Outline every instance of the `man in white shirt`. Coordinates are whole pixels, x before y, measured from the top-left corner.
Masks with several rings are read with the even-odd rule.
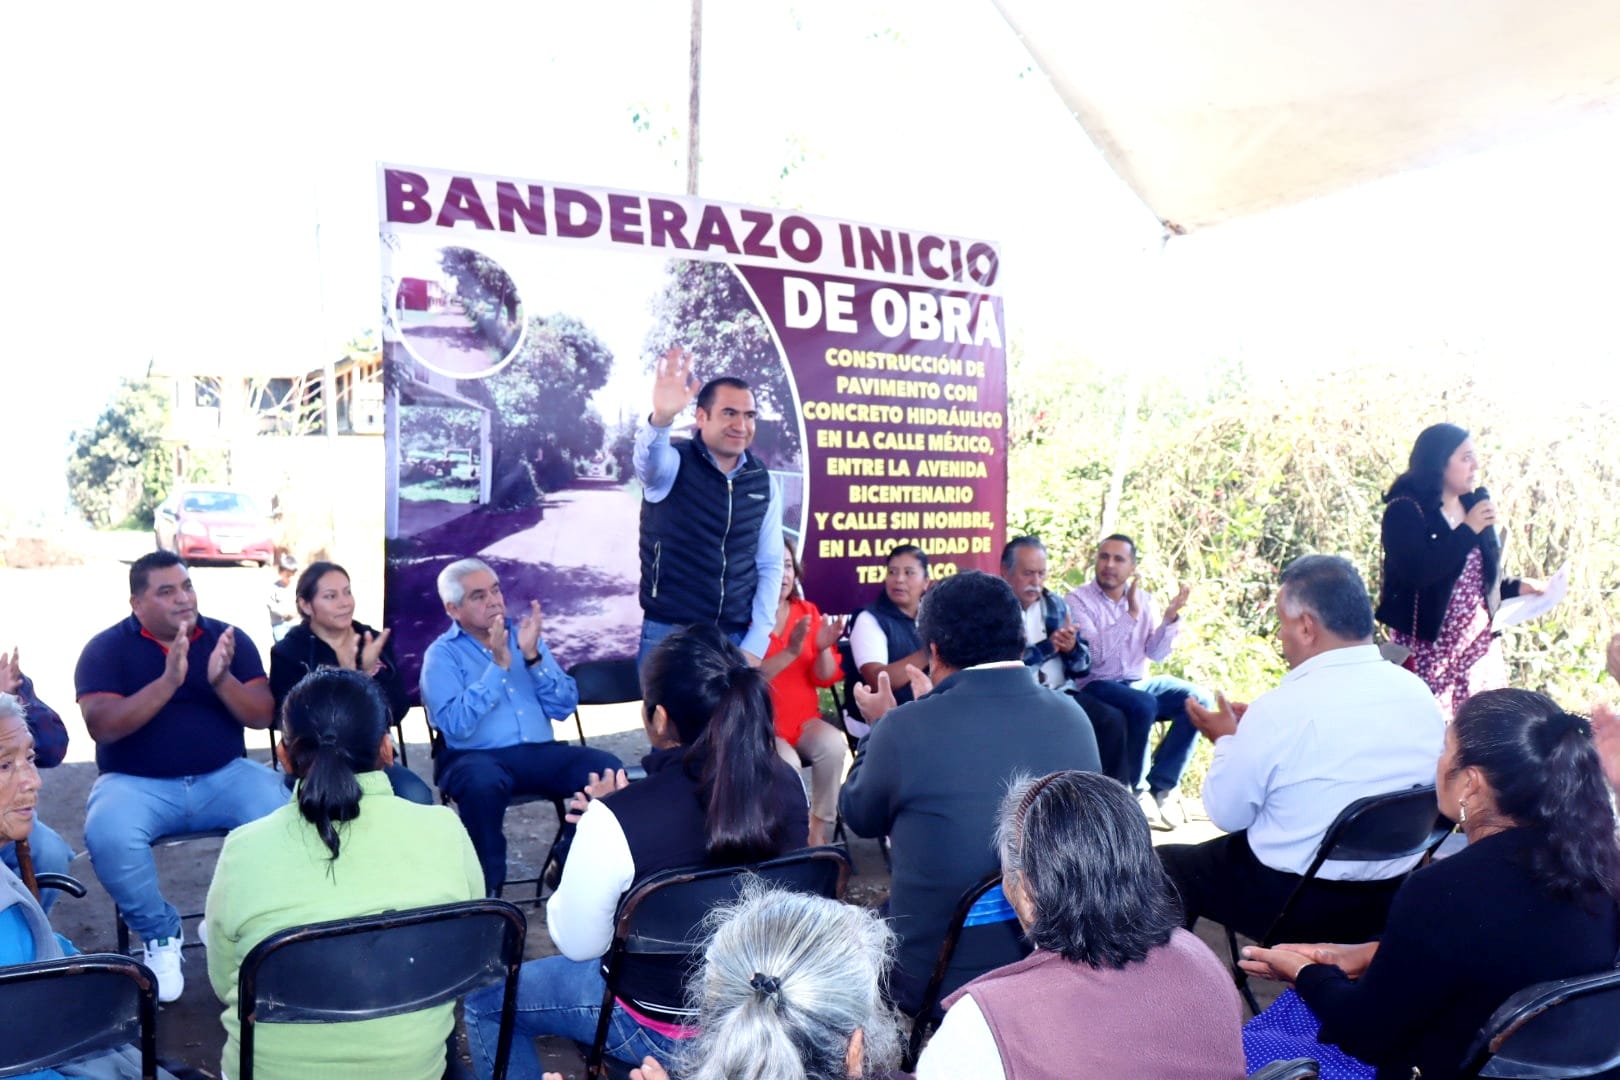
[[[1335,556],[1309,555],[1284,569],[1277,600],[1282,652],[1291,669],[1279,686],[1249,705],[1231,704],[1222,696],[1213,710],[1188,701],[1188,716],[1216,746],[1202,794],[1212,822],[1230,834],[1200,845],[1161,845],[1159,855],[1181,898],[1188,928],[1202,915],[1258,940],[1306,871],[1330,823],[1353,800],[1433,782],[1445,724],[1433,697],[1419,677],[1383,659],[1372,641],[1373,617],[1366,587],[1350,562]],[[1292,909],[1286,933],[1290,941],[1364,941],[1380,932],[1390,900],[1413,859],[1387,863],[1326,862]]]

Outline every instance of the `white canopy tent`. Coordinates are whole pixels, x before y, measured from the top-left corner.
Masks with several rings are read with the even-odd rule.
[[[1360,0],[1245,0],[1241,3],[1163,0],[1124,4],[1087,0],[993,0],[1110,164],[1172,234],[1187,232],[1563,126],[1620,99],[1620,10],[1609,0]]]

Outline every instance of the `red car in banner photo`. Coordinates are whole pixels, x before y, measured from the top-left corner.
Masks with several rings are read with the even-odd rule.
[[[274,543],[269,519],[250,496],[238,490],[222,486],[188,486],[174,489],[154,513],[154,538],[158,549],[174,551],[189,563],[197,560],[252,561],[268,567],[274,556]]]

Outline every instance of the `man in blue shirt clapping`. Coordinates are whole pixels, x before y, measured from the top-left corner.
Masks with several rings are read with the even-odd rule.
[[[435,783],[454,801],[482,865],[489,894],[494,896],[506,878],[505,812],[513,796],[536,795],[562,800],[586,787],[594,774],[608,774],[622,765],[612,753],[555,741],[551,721],[567,717],[578,704],[578,689],[541,639],[541,609],[537,600],[516,623],[507,620],[505,603],[496,574],[481,560],[469,557],[450,564],[438,575],[438,593],[453,624],[427,648],[419,690],[430,722],[443,737],[445,746],[436,759]]]

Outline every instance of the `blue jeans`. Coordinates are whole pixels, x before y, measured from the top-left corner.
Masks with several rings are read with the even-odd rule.
[[[1185,702],[1190,697],[1206,707],[1214,707],[1214,696],[1201,687],[1170,676],[1160,675],[1129,683],[1098,680],[1085,684],[1083,690],[1124,713],[1127,727],[1125,757],[1128,776],[1120,779],[1134,790],[1141,789],[1145,771],[1147,789],[1157,794],[1177,788],[1196,742],[1198,732],[1186,715]],[[1153,724],[1160,718],[1170,719],[1170,728],[1153,754],[1149,770],[1148,744]]]
[[[507,1076],[510,1080],[541,1080],[542,1069],[532,1040],[545,1035],[563,1036],[588,1047],[594,1042],[605,986],[600,970],[601,960],[574,961],[559,955],[526,962],[521,967],[516,1002],[514,1032]],[[464,1001],[464,1021],[475,1074],[482,1080],[493,1076],[504,985],[496,984],[471,992]],[[640,1026],[615,1002],[605,1045],[606,1055],[637,1066],[649,1054],[665,1064],[677,1042]]]
[[[96,875],[120,909],[128,926],[141,941],[178,936],[181,925],[179,913],[162,895],[150,841],[167,834],[238,826],[270,814],[289,800],[280,776],[262,764],[238,757],[210,774],[175,778],[150,778],[112,772],[102,773],[91,790],[86,814],[85,839]]]
[[[36,818],[28,840],[34,869],[37,874],[51,873],[64,875],[68,874],[73,852],[69,844],[58,834]],[[0,860],[15,873],[21,873],[16,858],[14,843],[7,843],[0,847]],[[44,889],[40,901],[41,907],[48,913],[60,896],[59,889]]]
[[[638,649],[637,661],[638,669],[644,663],[647,656],[658,643],[675,632],[693,624],[673,624],[644,619]],[[725,635],[732,644],[740,647],[745,634],[741,632],[734,632]]]
[[[604,774],[622,767],[620,759],[604,750],[553,741],[490,749],[444,749],[436,763],[436,784],[453,801],[479,859],[484,874],[487,893],[493,897],[506,880],[507,846],[504,834],[504,816],[513,796],[532,795],[564,800],[587,785],[590,773]],[[565,826],[564,837],[572,837],[572,826]]]

